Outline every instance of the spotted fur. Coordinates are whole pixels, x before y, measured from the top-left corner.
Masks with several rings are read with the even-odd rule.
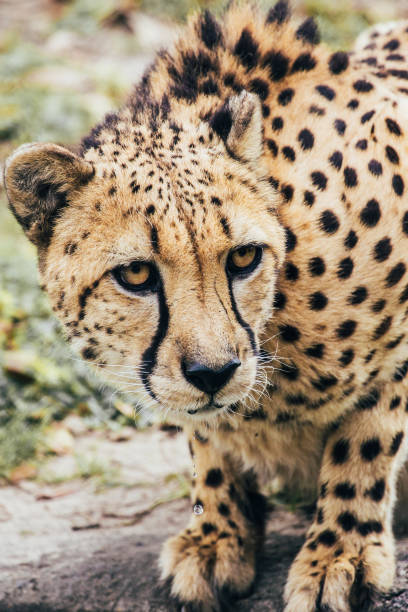
[[[6,184],[11,209],[38,250],[42,282],[74,348],[118,386],[133,391],[143,406],[161,412],[186,428],[197,475],[192,488],[192,503],[205,511],[193,515],[186,530],[166,543],[159,563],[173,599],[190,610],[224,609],[226,600],[248,593],[255,576],[256,555],[262,541],[266,506],[257,484],[277,475],[290,487],[315,490],[318,498],[315,520],[291,569],[285,591],[286,612],[323,608],[344,612],[365,607],[370,591],[390,589],[394,574],[392,520],[397,475],[407,455],[408,281],[407,133],[408,129],[408,24],[404,23],[377,28],[360,38],[353,53],[333,52],[321,45],[314,21],[295,23],[282,0],[265,15],[246,6],[230,8],[220,23],[208,11],[192,19],[174,49],[160,53],[121,111],[109,114],[83,141],[79,155],[55,145],[29,145],[17,150],[7,163]],[[118,269],[140,259],[155,265],[155,290],[132,294],[118,283]],[[242,245],[255,245],[263,252],[256,268],[239,279],[228,272],[229,253]],[[232,362],[234,367],[219,390],[207,393],[197,385],[197,365],[216,373]]]

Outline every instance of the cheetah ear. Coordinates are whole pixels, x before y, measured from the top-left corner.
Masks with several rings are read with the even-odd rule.
[[[65,148],[52,144],[31,143],[20,146],[6,161],[4,174],[5,186],[10,208],[30,240],[38,247],[46,247],[50,241],[55,223],[59,213],[68,203],[68,197],[71,193],[87,183],[92,177],[94,173],[93,166]]]
[[[249,162],[257,162],[262,154],[263,148],[263,137],[262,116],[260,100],[256,95],[243,90],[239,95],[231,97],[215,114],[212,118],[210,124],[214,131],[223,139],[228,150],[234,157]]]

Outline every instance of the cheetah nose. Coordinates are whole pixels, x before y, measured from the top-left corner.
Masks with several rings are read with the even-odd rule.
[[[240,360],[238,358],[234,358],[219,369],[214,369],[210,368],[205,365],[198,362],[189,362],[183,361],[182,366],[183,373],[186,379],[193,385],[200,390],[211,395],[214,394],[226,385],[233,375],[235,371],[241,364]]]

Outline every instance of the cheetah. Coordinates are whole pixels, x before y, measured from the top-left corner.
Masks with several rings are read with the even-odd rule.
[[[166,541],[160,559],[161,576],[175,605],[190,610],[224,610],[231,599],[246,595],[254,583],[257,554],[263,541],[267,506],[262,486],[277,477],[288,487],[316,494],[316,511],[306,539],[291,567],[284,594],[286,612],[326,609],[345,612],[366,606],[372,592],[390,589],[395,570],[392,522],[397,476],[407,456],[408,390],[408,146],[408,23],[400,23],[370,32],[351,53],[333,52],[320,43],[315,21],[295,22],[287,3],[280,0],[266,15],[256,8],[233,4],[219,21],[208,10],[192,18],[173,49],[162,51],[120,110],[109,114],[83,140],[78,152],[51,143],[22,145],[6,162],[5,183],[11,210],[37,249],[42,283],[74,349],[109,381],[131,390],[139,404],[184,427],[197,474],[192,483],[192,515],[186,530]]]

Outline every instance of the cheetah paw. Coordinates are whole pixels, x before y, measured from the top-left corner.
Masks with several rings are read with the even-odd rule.
[[[359,554],[345,553],[340,546],[330,551],[319,546],[319,550],[311,550],[305,545],[296,558],[290,570],[288,579],[285,589],[286,612],[313,612],[317,610],[330,610],[330,612],[347,612],[368,610],[373,597],[378,592],[386,592],[391,588],[395,573],[395,565],[392,538],[380,541],[372,542],[360,548]]]
[[[166,541],[160,557],[161,577],[169,584],[171,596],[180,610],[192,612],[223,612],[228,609],[228,603],[237,598],[243,597],[249,594],[255,577],[255,552],[252,538],[245,541],[237,534],[225,531],[219,533],[216,529],[206,536],[197,530],[188,529]]]

